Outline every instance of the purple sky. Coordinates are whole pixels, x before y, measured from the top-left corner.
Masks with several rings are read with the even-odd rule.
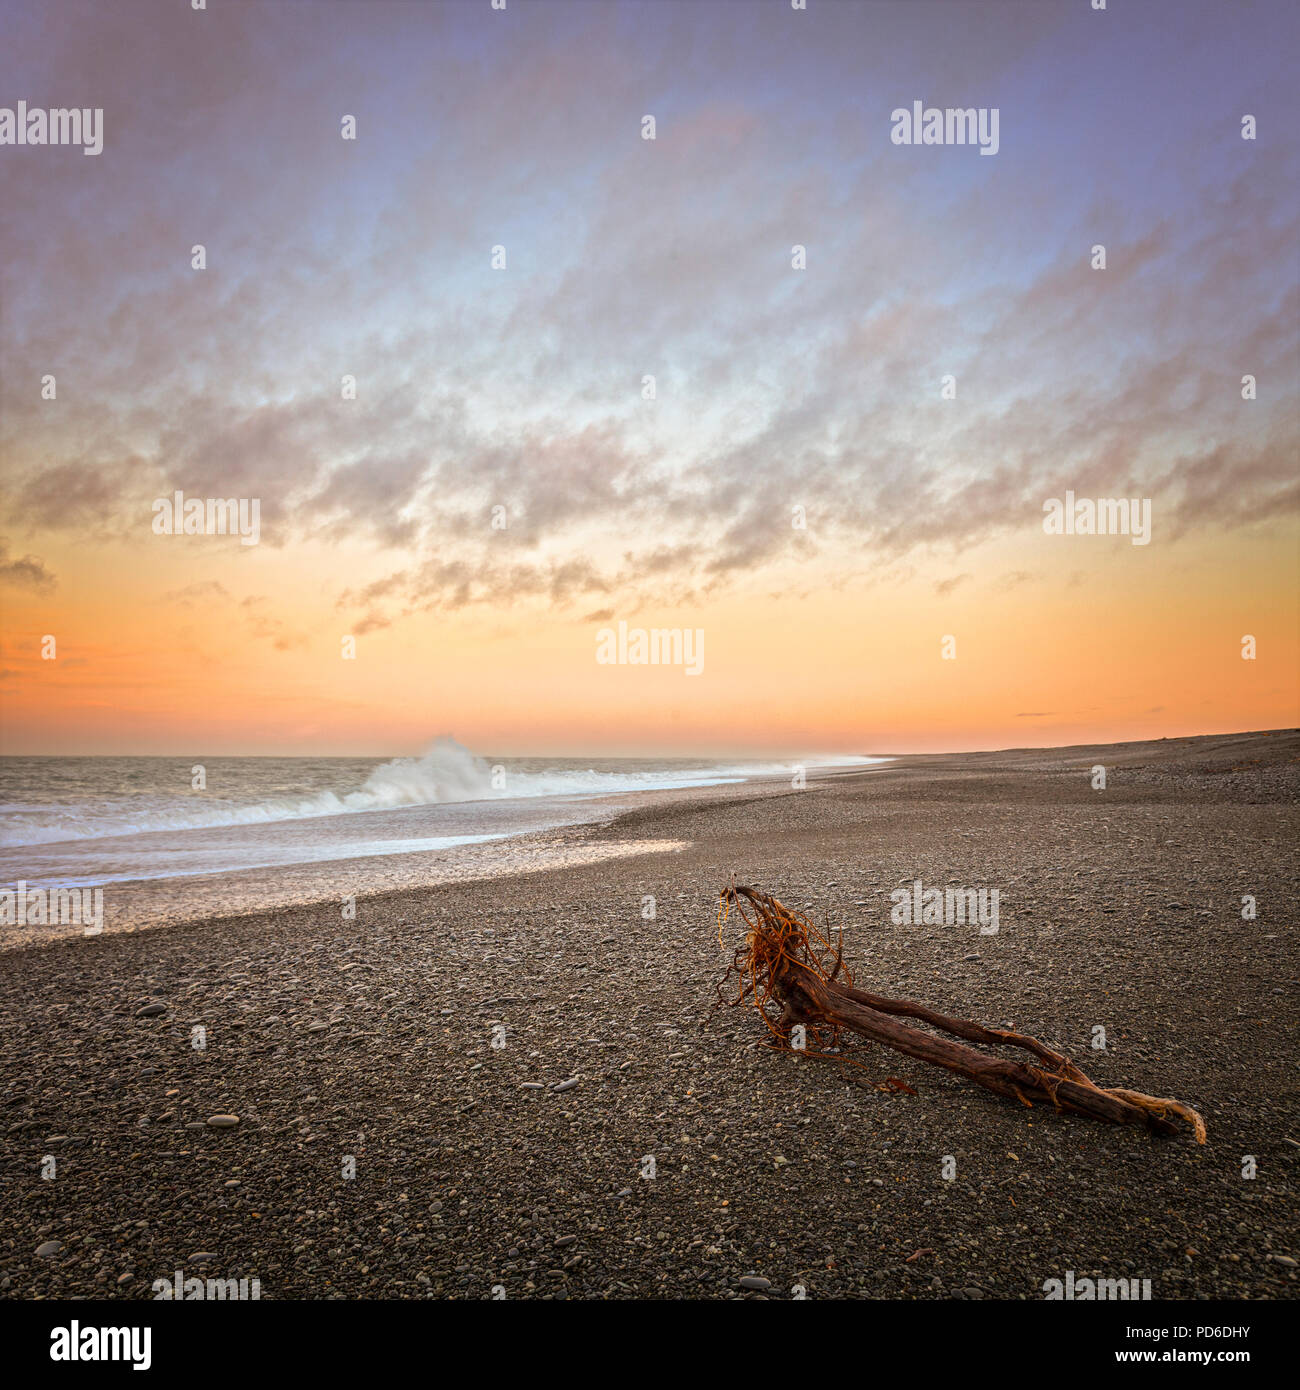
[[[0,0],[0,105],[103,107],[104,151],[0,146],[0,322],[1,576],[31,591],[78,545],[137,536],[151,499],[168,492],[261,498],[263,545],[334,542],[350,562],[321,577],[321,598],[363,633],[419,613],[537,601],[572,618],[724,595],[812,545],[788,523],[794,495],[817,510],[817,546],[886,566],[942,544],[950,554],[1037,525],[1043,497],[1077,493],[1154,496],[1163,540],[1296,513],[1298,49],[1296,3],[981,3],[746,0],[645,3],[399,3],[321,0],[94,2]],[[912,104],[999,108],[1000,151],[891,145],[891,110]],[[508,552],[484,532],[485,509],[503,501],[513,518]],[[960,411],[938,400],[941,373],[960,380]],[[45,409],[36,383],[57,374],[60,409]],[[1260,400],[1243,413],[1238,382],[1256,375]],[[341,407],[339,380],[357,376],[358,402]],[[207,270],[191,270],[190,246],[206,246]],[[1108,249],[1104,274],[1088,265],[1096,243]],[[807,271],[790,269],[794,244],[807,247]],[[339,138],[344,115],[357,117],[356,142]],[[1240,138],[1244,114],[1258,118],[1258,139]]]

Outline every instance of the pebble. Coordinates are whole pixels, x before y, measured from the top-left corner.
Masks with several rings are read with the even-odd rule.
[[[138,1008],[134,1017],[141,1018],[152,1017],[160,1015],[166,1012],[167,1006],[161,1003],[151,1003]]]
[[[58,1240],[49,1240],[37,1247],[35,1253],[38,1257],[45,1258],[49,1258],[61,1252],[64,1248],[63,1242]]]
[[[231,1114],[219,1114],[207,1118],[206,1125],[213,1128],[231,1128],[237,1126],[240,1122],[239,1116]]]
[[[1250,1084],[1262,1045],[1293,1064],[1279,988],[1296,973],[1284,945],[1161,904],[1231,901],[1243,834],[1251,837],[1250,881],[1270,904],[1296,901],[1300,878],[1280,844],[1300,819],[1300,737],[1277,733],[1278,756],[1173,797],[1153,762],[1133,805],[1106,802],[1110,839],[1094,834],[1097,799],[1072,772],[999,773],[989,820],[967,821],[985,776],[910,768],[804,798],[767,798],[751,784],[739,812],[724,806],[725,790],[692,792],[691,812],[643,810],[637,823],[691,832],[682,854],[372,899],[345,925],[334,902],[223,920],[216,930],[111,934],[94,948],[11,954],[0,977],[0,1005],[41,1048],[0,1048],[0,1132],[25,1153],[80,1153],[75,1194],[47,1184],[5,1224],[0,1279],[30,1298],[147,1297],[155,1274],[249,1273],[279,1297],[483,1297],[499,1282],[513,1299],[783,1299],[797,1282],[814,1298],[1040,1299],[1043,1278],[1065,1272],[1152,1276],[1157,1298],[1276,1298],[1300,1283],[1287,1181],[1300,1136],[1284,1093]],[[818,901],[845,923],[847,959],[864,987],[989,1022],[1013,1013],[1021,1029],[1065,1050],[1102,1082],[1198,1101],[1211,1127],[1208,1149],[1014,1104],[929,1068],[925,1104],[890,1102],[845,1067],[809,1066],[767,1049],[753,1010],[715,1010],[717,867],[739,846],[737,872],[793,901]],[[1029,919],[1005,920],[985,973],[950,969],[983,949],[974,934],[888,930],[889,884],[948,873],[975,884],[989,862]],[[1244,1184],[1216,1158],[1272,1134],[1273,1178]],[[247,1105],[249,1133],[220,1143],[203,1115],[212,1099]],[[517,1107],[508,1098],[525,1072],[533,1092],[578,1080],[582,1102]],[[196,1054],[185,1038],[191,1017],[217,1025],[227,1044]],[[164,1002],[157,1032],[133,1029],[131,999]],[[490,1054],[486,1023],[505,1012],[512,1050]],[[300,1057],[311,1024],[335,1032],[334,1045]],[[1111,1055],[1087,1049],[1093,1019],[1118,1039]],[[626,929],[651,891],[662,921]],[[151,1172],[122,1210],[121,1173]],[[963,1154],[954,1183],[939,1180],[938,1156]],[[872,1080],[899,1068],[863,1045]],[[663,1066],[663,1047],[689,1052],[690,1067]],[[1079,1216],[1063,1222],[1058,1194],[1068,1187]],[[339,1163],[355,1153],[359,1181],[341,1182]],[[657,1182],[636,1178],[646,1154],[658,1161]],[[907,1254],[929,1246],[939,1254],[905,1265]],[[455,1113],[476,1095],[475,1121]],[[346,958],[376,965],[337,973]]]

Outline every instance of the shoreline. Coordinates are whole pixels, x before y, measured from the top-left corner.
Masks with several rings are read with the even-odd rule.
[[[584,815],[560,824],[507,833],[480,843],[467,843],[439,850],[309,860],[220,872],[127,879],[95,885],[112,894],[114,921],[106,919],[102,935],[120,935],[203,922],[219,923],[230,918],[290,908],[338,904],[348,897],[358,903],[400,892],[512,877],[522,873],[551,872],[612,858],[649,853],[674,852],[685,846],[676,841],[625,841],[599,834],[629,815],[649,809],[686,804],[709,804],[789,791],[788,778],[763,776],[739,781],[579,798]],[[0,953],[86,938],[79,925],[0,925]],[[381,874],[391,881],[364,887]],[[812,784],[834,774],[819,771]],[[358,812],[363,815],[388,815],[392,812]]]
[[[1041,1298],[1044,1281],[1075,1277],[1150,1278],[1156,1298],[1296,1298],[1295,1214],[1300,1105],[1294,1092],[1300,735],[1286,731],[1111,748],[1108,790],[1093,792],[1082,765],[1094,750],[922,756],[789,787],[688,795],[582,829],[594,843],[681,842],[685,849],[363,897],[349,923],[328,902],[12,950],[3,956],[0,1082],[10,1142],[0,1167],[0,1296],[139,1299],[171,1272],[260,1281],[263,1298],[413,1297],[663,1298],[787,1297],[796,1283],[818,1298]],[[1210,1125],[1205,1148],[1008,1103],[948,1074],[871,1045],[854,1049],[867,1071],[771,1051],[752,1011],[713,1008],[726,953],[718,950],[715,894],[731,873],[844,930],[845,955],[863,987],[1034,1036],[1074,1057],[1100,1086],[1128,1086],[1195,1104]],[[1002,888],[1001,931],[890,924],[890,890],[917,881]],[[874,1090],[887,1075],[905,1079],[917,1096]],[[1241,919],[1243,893],[1257,898],[1257,919]]]

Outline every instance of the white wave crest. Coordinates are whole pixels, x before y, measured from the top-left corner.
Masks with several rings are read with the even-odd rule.
[[[0,844],[10,847],[166,831],[214,828],[451,803],[551,796],[591,796],[722,784],[757,776],[789,774],[793,764],[784,762],[705,766],[533,771],[514,770],[507,764],[492,765],[450,737],[442,737],[420,758],[396,758],[373,769],[355,790],[322,789],[305,796],[284,796],[242,804],[206,795],[152,795],[38,807],[10,804],[0,816]],[[865,764],[879,759],[850,757],[804,760],[806,766]]]

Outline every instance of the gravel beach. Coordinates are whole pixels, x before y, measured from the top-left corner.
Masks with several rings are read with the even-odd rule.
[[[920,757],[812,782],[685,791],[571,836],[582,845],[673,842],[678,848],[364,898],[345,922],[338,900],[11,950],[0,956],[1,1290],[5,1298],[153,1298],[155,1279],[257,1279],[261,1298],[1042,1298],[1047,1279],[1150,1279],[1153,1299],[1294,1298],[1299,1291],[1296,1180],[1300,1151],[1296,969],[1300,734],[1273,732],[1097,747]],[[1031,1034],[1072,1056],[1098,1083],[1180,1098],[1201,1110],[1210,1131],[1206,1146],[1008,1103],[959,1078],[866,1043],[852,1050],[865,1069],[768,1050],[753,1010],[713,1008],[726,953],[717,945],[717,892],[732,875],[843,931],[845,955],[862,987]],[[1000,927],[891,924],[891,891],[914,882],[1000,890]],[[875,1089],[888,1076],[905,1080],[917,1095]]]

